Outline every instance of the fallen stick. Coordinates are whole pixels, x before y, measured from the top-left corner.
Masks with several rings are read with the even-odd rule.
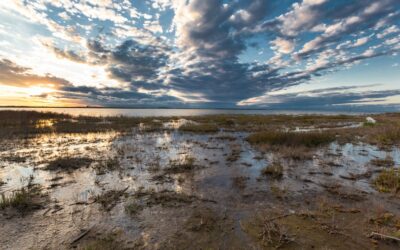
[[[89,233],[93,227],[90,228],[79,235],[70,243],[71,245],[77,242]]]
[[[372,232],[369,237],[369,238],[380,239],[389,240],[396,241],[400,242],[400,238],[395,237],[381,234],[380,233]]]
[[[51,209],[52,208],[48,208],[43,214],[44,217]]]

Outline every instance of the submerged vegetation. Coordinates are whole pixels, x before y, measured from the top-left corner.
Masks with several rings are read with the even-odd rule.
[[[89,166],[93,161],[91,158],[85,157],[75,157],[70,156],[66,157],[60,157],[52,161],[47,165],[46,170],[55,171],[61,171],[70,172],[74,170]]]

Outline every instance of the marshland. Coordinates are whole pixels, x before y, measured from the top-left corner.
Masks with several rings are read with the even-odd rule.
[[[0,249],[398,249],[400,245],[400,113],[366,115],[212,115],[175,117],[79,116],[46,112],[1,110],[0,118]]]

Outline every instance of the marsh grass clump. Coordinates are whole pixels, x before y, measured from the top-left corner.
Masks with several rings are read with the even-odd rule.
[[[130,202],[132,203],[128,203],[125,207],[125,212],[130,215],[132,216],[136,216],[138,213],[144,209],[144,207],[136,202]]]
[[[90,158],[86,157],[72,157],[69,156],[65,157],[60,157],[49,163],[45,169],[47,170],[54,171],[60,171],[71,172],[75,170],[79,169],[83,167],[87,167],[94,161]]]
[[[310,148],[318,147],[324,145],[328,144],[334,141],[336,137],[332,134],[327,132],[293,132],[271,131],[265,131],[261,132],[254,133],[247,137],[247,140],[252,144],[267,144],[275,146],[280,146],[295,147],[302,146]]]
[[[191,123],[187,123],[179,127],[179,130],[184,132],[199,133],[214,133],[219,131],[219,129],[215,124],[207,123],[195,124]]]
[[[231,150],[229,155],[227,156],[226,161],[230,162],[234,162],[238,160],[239,160],[241,152],[242,152],[240,144],[231,144],[230,147]]]
[[[41,207],[40,203],[40,195],[41,195],[39,186],[34,185],[29,185],[28,187],[22,188],[13,192],[9,195],[1,194],[0,201],[0,209],[4,209],[9,208],[15,209],[19,212],[26,212],[31,211],[37,209]]]
[[[390,156],[388,156],[384,159],[375,159],[371,160],[371,164],[375,166],[382,167],[390,167],[394,165],[395,163],[392,157]]]
[[[232,185],[237,188],[242,189],[246,188],[246,182],[251,178],[244,176],[236,176],[238,177],[233,177],[232,180]]]
[[[141,123],[141,130],[144,132],[154,132],[159,131],[165,129],[163,126],[163,122],[159,120],[151,120]]]
[[[109,211],[116,205],[120,198],[121,197],[126,194],[126,190],[129,188],[126,188],[122,190],[110,190],[95,197],[94,201],[100,203],[102,208],[106,211]]]
[[[283,172],[284,170],[282,165],[276,162],[274,162],[274,163],[270,165],[265,167],[261,170],[261,174],[265,176],[269,176],[273,178],[274,179],[281,179],[283,176]]]
[[[195,158],[190,156],[186,156],[183,160],[174,160],[170,162],[170,166],[164,169],[164,172],[168,174],[175,174],[187,172],[194,170],[197,166],[195,164]]]
[[[142,188],[135,193],[133,197],[137,199],[140,203],[145,205],[148,207],[159,205],[167,207],[175,207],[183,205],[181,204],[186,204],[191,203],[198,199],[196,196],[186,194],[168,190],[163,190],[157,193],[154,189],[146,190]]]
[[[119,159],[116,157],[111,157],[113,158],[108,158],[102,161],[101,161],[94,167],[98,175],[100,175],[104,174],[108,171],[113,171],[117,170],[121,168]]]
[[[301,161],[307,160],[311,160],[313,158],[314,152],[314,151],[309,148],[304,146],[292,147],[279,146],[274,148],[274,151],[284,158],[286,158]]]
[[[400,173],[398,169],[392,168],[391,169],[382,171],[374,180],[373,183],[376,189],[381,192],[390,193],[397,193],[400,189]]]
[[[379,144],[385,146],[395,145],[399,145],[400,143],[400,124],[399,122],[396,124],[389,125],[385,127],[379,127],[381,128],[375,130],[375,134],[374,136]]]

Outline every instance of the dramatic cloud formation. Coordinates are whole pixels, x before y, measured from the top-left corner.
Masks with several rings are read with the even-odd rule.
[[[379,105],[383,108],[400,104],[399,82],[400,74],[394,65],[400,61],[400,2],[396,0],[334,0],[271,1],[267,0],[237,1],[209,0],[174,0],[138,1],[120,0],[84,1],[17,0],[0,2],[0,37],[0,89],[9,86],[16,87],[15,96],[24,88],[28,89],[37,88],[29,96],[59,104],[78,105],[177,107],[227,107],[310,108],[347,107]],[[354,79],[374,71],[376,76],[366,81]],[[311,86],[302,91],[292,92],[299,86]],[[389,74],[379,73],[390,68]]]

